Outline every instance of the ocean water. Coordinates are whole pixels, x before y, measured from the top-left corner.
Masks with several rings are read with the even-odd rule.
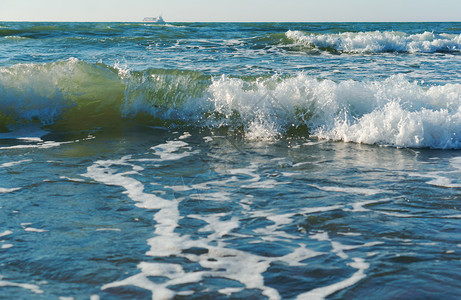
[[[461,289],[461,23],[174,23],[163,25],[136,23],[0,23],[0,299],[15,299],[460,299]]]

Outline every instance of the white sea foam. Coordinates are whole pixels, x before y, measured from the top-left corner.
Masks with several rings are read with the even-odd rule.
[[[23,163],[33,161],[29,159],[27,159],[25,160],[15,161],[1,164],[0,167],[1,168],[7,168],[15,166]]]
[[[321,252],[310,249],[304,243],[302,235],[296,235],[285,230],[305,215],[337,210],[355,213],[369,210],[364,206],[390,200],[374,200],[317,207],[307,207],[280,214],[277,208],[262,210],[255,209],[254,204],[260,200],[257,196],[248,195],[238,203],[243,209],[244,218],[263,219],[264,227],[246,228],[245,235],[238,231],[242,225],[241,213],[210,212],[182,215],[180,210],[182,201],[193,199],[212,201],[226,201],[233,200],[226,191],[217,189],[236,181],[244,185],[258,184],[264,181],[258,170],[261,166],[256,161],[247,166],[227,170],[220,175],[227,175],[227,180],[217,180],[182,186],[162,186],[158,183],[151,183],[157,188],[170,189],[180,193],[187,191],[187,198],[164,199],[162,193],[145,191],[144,182],[151,182],[152,178],[139,179],[145,175],[141,172],[149,162],[154,162],[148,167],[155,168],[160,159],[142,160],[143,166],[138,166],[141,161],[128,156],[119,159],[95,161],[87,170],[86,177],[103,184],[123,187],[125,193],[138,207],[151,209],[154,221],[153,236],[146,241],[149,247],[145,255],[154,257],[147,262],[138,263],[139,274],[104,285],[101,289],[108,289],[125,286],[135,286],[152,292],[153,299],[169,299],[182,295],[187,296],[195,292],[185,289],[177,293],[175,286],[206,282],[211,278],[220,278],[235,281],[235,286],[229,287],[223,286],[218,290],[221,294],[231,297],[244,289],[257,289],[270,299],[281,299],[279,292],[265,282],[264,274],[275,263],[283,263],[289,266],[305,267],[309,259],[331,253],[341,263],[355,270],[349,278],[340,278],[333,284],[315,289],[299,295],[299,299],[324,298],[340,290],[354,285],[365,277],[368,264],[363,258],[356,257],[357,249],[363,254],[362,248],[371,248],[383,243],[379,241],[345,244],[329,236],[329,232],[308,232],[310,238],[326,245]],[[276,256],[255,255],[251,250],[234,249],[233,240],[252,237],[251,243],[263,243],[269,241],[291,241],[284,255]],[[183,140],[187,137],[153,147],[153,156],[161,156],[161,153],[184,153],[185,157],[194,155],[194,147]],[[383,191],[374,189],[347,187],[339,190],[346,193],[359,193],[366,196],[373,196]],[[189,223],[202,224],[196,230],[197,235],[182,234],[185,224]],[[354,240],[360,234],[339,233],[343,239]],[[204,190],[204,196],[194,196],[190,191],[196,189]],[[187,262],[194,264],[194,268],[186,268]],[[337,191],[335,187],[327,186],[326,190]],[[170,156],[164,156],[168,165]],[[201,251],[189,251],[192,249],[201,249]],[[197,222],[187,222],[192,219]],[[161,276],[161,280],[154,279]]]
[[[275,77],[249,82],[236,78],[222,77],[214,81],[208,89],[214,110],[226,118],[216,121],[219,126],[232,125],[237,114],[243,125],[248,138],[269,140],[276,138],[285,132],[292,125],[307,125],[311,130],[311,134],[322,139],[337,140],[360,143],[386,145],[400,147],[425,147],[447,149],[461,149],[461,84],[425,87],[417,82],[411,82],[401,75],[393,76],[383,81],[369,81],[359,82],[350,80],[341,82],[334,82],[330,80],[318,80],[301,73],[294,77],[283,79]]]
[[[91,178],[96,181],[98,181],[108,185],[120,186],[126,189],[126,194],[133,200],[137,202],[136,206],[148,209],[159,209],[171,206],[170,202],[153,194],[148,193],[144,193],[144,187],[142,183],[135,179],[128,176],[131,175],[138,174],[138,172],[134,170],[135,166],[128,161],[132,157],[127,156],[122,158],[119,160],[97,161],[91,166],[87,168],[87,173],[83,174],[83,176]],[[116,173],[116,170],[111,168],[118,165],[132,167],[133,171],[129,171],[121,173]]]
[[[276,261],[283,262],[291,266],[305,266],[305,260],[324,254],[307,248],[302,243],[288,254],[278,257],[266,257],[227,247],[226,238],[230,237],[241,238],[246,236],[233,232],[241,226],[237,216],[229,217],[226,213],[192,214],[186,217],[201,220],[206,224],[198,230],[201,234],[200,238],[193,239],[188,235],[182,235],[176,231],[180,219],[179,204],[182,199],[168,200],[159,198],[154,217],[156,223],[153,237],[146,241],[150,247],[146,255],[157,257],[183,257],[192,262],[198,263],[203,269],[186,271],[180,264],[141,262],[138,266],[140,273],[122,280],[104,285],[101,289],[107,289],[129,285],[136,286],[151,291],[154,299],[169,299],[177,295],[190,295],[194,292],[186,290],[176,293],[170,286],[197,282],[212,277],[229,279],[240,283],[243,287],[233,288],[223,288],[218,291],[224,295],[229,296],[240,291],[244,288],[261,290],[261,293],[270,299],[281,299],[278,291],[265,284],[263,273]],[[130,176],[140,174],[134,170],[133,160],[129,157],[124,157],[119,160],[99,161],[95,162],[93,166],[89,167],[86,176],[105,184],[121,186],[126,189],[126,194],[137,203],[144,203],[146,198],[152,198],[153,194],[144,193],[142,184]],[[293,214],[277,215],[261,212],[261,216],[266,217],[275,223],[268,226],[262,235],[270,235],[283,237],[284,230],[278,230],[291,222]],[[245,182],[258,182],[260,178],[254,176],[257,165],[253,165],[248,168],[232,169],[230,174],[247,176]],[[199,254],[183,251],[192,248],[199,248],[206,249],[205,253]],[[128,171],[118,174],[115,169],[119,166],[130,167],[134,171]],[[217,197],[214,192],[209,200],[220,201],[222,197],[221,191]],[[224,183],[220,181],[213,181],[204,186],[219,186]],[[151,280],[152,277],[161,277],[165,279],[160,283]],[[244,205],[251,205],[250,197],[242,200]],[[288,239],[297,238],[285,233]],[[145,208],[154,208],[152,204]],[[186,151],[191,149],[181,149]]]
[[[152,291],[152,299],[172,299],[175,294],[173,291],[167,288],[169,282],[159,284],[151,281],[146,277],[150,276],[155,277],[159,276],[167,278],[174,284],[182,284],[199,281],[201,278],[202,274],[198,273],[191,273],[189,274],[185,273],[181,266],[176,264],[158,263],[152,263],[142,262],[137,266],[141,271],[141,273],[120,281],[104,285],[102,289],[106,289],[120,286],[131,285]]]
[[[351,262],[346,264],[357,270],[352,276],[343,280],[327,286],[317,288],[302,294],[298,295],[296,299],[302,300],[307,299],[324,299],[334,293],[350,286],[354,285],[366,277],[365,271],[369,268],[369,264],[362,258],[357,257],[353,257]],[[344,252],[345,251],[365,247],[371,247],[382,244],[384,243],[379,241],[356,245],[345,245],[335,241],[331,240],[327,232],[318,232],[318,233],[311,235],[310,238],[320,241],[326,241],[331,243],[332,252],[342,259],[347,260],[349,259],[349,255]]]
[[[338,232],[339,235],[350,236],[359,236],[363,235],[361,233],[347,232]]]
[[[0,233],[0,237],[1,237],[13,234],[13,231],[9,230],[7,230],[2,233]]]
[[[60,179],[63,179],[74,182],[84,182],[85,180],[78,178],[72,178],[64,176],[60,176]]]
[[[378,200],[372,200],[357,202],[350,204],[352,207],[352,209],[347,208],[343,209],[344,211],[359,212],[363,212],[370,211],[370,209],[363,207],[366,205],[374,204],[391,201],[390,199],[382,199]]]
[[[461,219],[461,214],[456,214],[458,215],[449,215],[442,217],[444,218],[448,218]]]
[[[414,215],[401,213],[389,211],[377,210],[375,212],[386,215],[394,217],[403,218],[412,218],[416,216]]]
[[[197,151],[187,151],[191,149],[185,141],[181,141],[191,136],[186,132],[185,134],[181,136],[176,140],[169,141],[163,144],[150,148],[155,151],[155,154],[159,156],[159,161],[174,160],[179,160],[183,158],[187,157],[193,154],[197,153]]]
[[[22,189],[20,188],[0,188],[0,194],[5,193],[9,193]]]
[[[328,186],[310,185],[318,189],[326,191],[340,192],[344,193],[357,194],[361,194],[369,196],[385,192],[383,190],[375,189],[361,188],[353,187],[333,186]]]
[[[267,179],[262,181],[253,183],[246,185],[242,185],[241,188],[253,189],[257,188],[258,189],[272,189],[279,185],[288,184],[286,183],[281,183],[276,181],[276,180],[271,179]]]
[[[285,135],[290,128],[306,125],[311,135],[322,139],[403,147],[423,147],[447,149],[461,149],[461,87],[460,83],[428,86],[417,82],[412,82],[401,75],[395,75],[380,81],[344,81],[320,80],[302,73],[294,74],[288,77],[278,75],[251,79],[222,76],[209,79],[198,73],[175,70],[153,71],[144,76],[125,68],[126,75],[113,73],[113,67],[101,68],[76,59],[66,61],[42,65],[21,65],[0,69],[0,84],[4,100],[0,105],[0,112],[18,121],[31,122],[37,119],[43,124],[53,124],[69,110],[76,114],[83,113],[74,106],[90,106],[88,99],[101,99],[102,110],[107,109],[111,115],[115,99],[119,100],[120,117],[134,117],[141,113],[199,126],[226,127],[240,131],[250,140],[274,140]],[[459,51],[461,36],[441,35],[430,33],[409,35],[393,32],[383,32],[309,35],[305,33],[290,31],[286,34],[300,43],[309,43],[310,39],[327,47],[336,47],[341,51],[386,51],[390,50],[403,51]],[[181,144],[188,136],[186,132],[180,139],[154,149],[162,158],[181,159],[187,145]],[[0,149],[59,147],[59,143],[36,140],[34,144],[7,146]],[[0,138],[33,137],[20,134],[0,133]],[[98,82],[90,82],[88,74],[95,74]],[[97,116],[93,117],[104,123],[108,119]],[[109,90],[100,90],[100,86],[107,86]],[[37,132],[38,139],[44,132]],[[69,82],[68,75],[74,76]]]
[[[28,232],[34,232],[39,233],[46,232],[49,230],[35,228],[31,227],[27,227],[23,229]]]
[[[411,176],[426,178],[432,179],[426,182],[428,184],[441,187],[450,188],[461,188],[461,180],[459,179],[461,175],[461,157],[456,157],[451,159],[450,160],[450,168],[440,172],[439,171],[435,172],[417,173],[409,173],[410,177]]]
[[[305,46],[323,50],[327,49],[350,53],[369,53],[392,52],[408,52],[412,53],[423,52],[433,53],[438,51],[451,52],[457,52],[461,51],[461,35],[453,34],[435,34],[430,32],[426,32],[419,34],[407,34],[400,32],[382,32],[378,31],[370,32],[349,32],[334,34],[313,34],[290,30],[286,32],[286,36],[295,43]]]
[[[366,277],[365,270],[369,269],[369,264],[365,262],[360,258],[353,258],[354,262],[350,263],[349,265],[354,268],[358,270],[350,277],[344,280],[331,285],[325,287],[317,288],[306,293],[300,295],[295,299],[300,300],[317,300],[324,299],[328,296],[338,291],[346,288],[355,284]]]
[[[97,161],[87,169],[87,173],[83,175],[99,182],[109,185],[121,186],[126,189],[126,194],[142,208],[160,210],[153,216],[156,223],[154,234],[156,235],[147,241],[151,248],[146,254],[157,257],[167,257],[171,255],[179,255],[184,247],[188,247],[189,238],[180,236],[175,231],[180,217],[178,207],[179,200],[167,200],[153,194],[144,192],[144,185],[139,181],[129,176],[136,175],[142,168],[132,163],[130,155],[117,160]],[[141,263],[139,266],[141,273],[121,281],[105,285],[102,289],[126,285],[133,285],[153,291],[153,299],[164,299],[173,298],[174,292],[167,288],[167,283],[163,284],[156,284],[147,279],[147,276],[164,276],[179,283],[185,283],[199,280],[201,274],[193,274],[185,275],[180,265],[161,264]],[[164,159],[180,159],[180,157],[171,158],[171,153],[178,151],[180,149],[184,150],[185,156],[191,155],[186,147],[187,143],[180,141],[174,141],[156,147],[156,152],[167,153]],[[117,166],[130,167],[132,171],[117,173]]]
[[[227,173],[233,175],[241,175],[251,177],[251,179],[245,180],[243,181],[246,182],[260,182],[261,178],[257,171],[258,165],[255,163],[251,163],[251,165],[246,168],[240,168],[230,169],[226,170]]]
[[[186,290],[179,292],[173,291],[170,286],[195,282],[212,277],[229,279],[241,283],[242,287],[223,288],[218,291],[222,294],[228,296],[246,289],[259,289],[263,295],[271,299],[281,299],[278,291],[265,285],[263,273],[275,262],[283,262],[291,266],[305,266],[307,260],[327,253],[314,251],[301,244],[291,252],[283,256],[277,257],[266,257],[227,247],[226,237],[233,236],[241,238],[242,236],[232,232],[240,227],[239,219],[235,216],[229,218],[226,213],[191,215],[186,217],[202,220],[207,224],[198,230],[203,234],[199,239],[192,239],[187,235],[181,235],[175,231],[180,218],[178,201],[170,201],[171,205],[160,208],[159,212],[155,213],[154,218],[157,222],[155,229],[155,236],[149,239],[148,244],[152,248],[145,254],[156,257],[183,257],[192,262],[198,263],[204,269],[193,271],[185,271],[180,264],[142,262],[138,266],[140,273],[122,280],[104,285],[101,289],[107,289],[130,285],[151,291],[154,299],[169,299],[177,295],[191,295],[193,291]],[[293,222],[294,215],[300,212],[278,215],[261,211],[251,211],[252,217],[264,217],[275,223],[264,228],[255,229],[254,232],[265,238],[275,237],[288,239],[293,241],[299,238],[284,232],[283,227]],[[355,284],[365,277],[364,271],[368,268],[368,264],[359,258],[351,258],[350,266],[358,270],[349,278],[329,286],[313,290],[308,294],[301,294],[300,299],[312,295],[319,295],[325,297],[339,290]],[[381,242],[374,242],[357,245],[344,245],[330,239],[328,234],[324,232],[310,237],[331,243],[333,253],[344,259],[350,259],[345,252],[362,247],[371,247]],[[302,213],[310,213],[340,209],[342,205],[305,209]],[[234,169],[234,173],[248,176],[247,181],[252,182],[255,178],[251,169]],[[208,250],[202,254],[184,253],[183,251],[194,247]],[[125,158],[115,163],[111,161],[110,166],[122,163],[126,166],[129,158]],[[151,280],[152,277],[161,277],[165,279],[160,283]],[[244,204],[252,203],[245,199]]]
[[[233,194],[226,192],[216,192],[212,193],[210,192],[202,193],[198,192],[194,195],[190,196],[192,200],[193,199],[204,201],[228,201],[232,199],[231,196]]]
[[[219,292],[220,293],[227,296],[228,297],[234,293],[235,293],[239,292],[243,290],[243,288],[222,288],[224,289],[220,289]]]
[[[341,209],[345,206],[343,205],[332,205],[330,206],[316,207],[312,207],[300,209],[300,211],[299,213],[307,214],[311,214],[321,212],[331,211]]]
[[[270,241],[270,242],[286,240],[296,240],[300,237],[288,233],[283,230],[283,226],[294,222],[293,216],[294,218],[295,213],[288,213],[280,215],[275,214],[271,212],[259,211],[252,211],[248,213],[254,217],[263,217],[275,223],[264,228],[253,229],[254,232],[261,235],[261,239],[265,241]]]
[[[35,148],[46,149],[60,146],[61,145],[66,143],[64,142],[60,142],[46,141],[46,142],[34,144],[20,145],[10,146],[0,147],[0,150],[4,150],[23,149],[28,149]]]
[[[29,290],[37,294],[42,294],[43,292],[38,285],[25,283],[19,283],[3,280],[3,276],[0,275],[0,287],[17,287]]]

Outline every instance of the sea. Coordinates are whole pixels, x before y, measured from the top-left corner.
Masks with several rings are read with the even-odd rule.
[[[352,299],[460,299],[461,288],[461,23],[68,23],[0,22],[0,299]]]

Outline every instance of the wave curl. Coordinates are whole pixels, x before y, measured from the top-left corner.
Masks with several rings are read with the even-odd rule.
[[[155,69],[140,71],[131,71],[100,64],[92,64],[74,59],[47,64],[23,64],[0,69],[0,127],[6,130],[14,124],[37,122],[47,127],[63,130],[78,130],[119,125],[124,120],[149,124],[161,122],[175,126],[189,126],[227,130],[244,136],[249,139],[269,140],[292,135],[309,135],[324,139],[402,147],[424,147],[444,149],[461,149],[461,84],[452,84],[429,86],[407,80],[403,75],[397,75],[381,81],[357,81],[349,80],[337,82],[326,79],[319,79],[301,73],[291,76],[280,75],[255,77],[211,77],[195,71]]]

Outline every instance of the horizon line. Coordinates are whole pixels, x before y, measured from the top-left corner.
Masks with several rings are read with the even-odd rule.
[[[375,21],[358,21],[360,20],[355,21],[351,20],[347,21],[317,21],[313,20],[311,21],[165,21],[166,24],[171,23],[461,23],[461,21],[453,21],[443,20],[445,21],[435,20],[427,21],[421,20],[417,20],[407,21],[403,20],[397,21],[385,21],[381,20]],[[66,23],[142,23],[157,24],[159,23],[152,22],[127,20],[125,21],[110,21],[82,20],[0,20],[0,22],[43,22]]]

